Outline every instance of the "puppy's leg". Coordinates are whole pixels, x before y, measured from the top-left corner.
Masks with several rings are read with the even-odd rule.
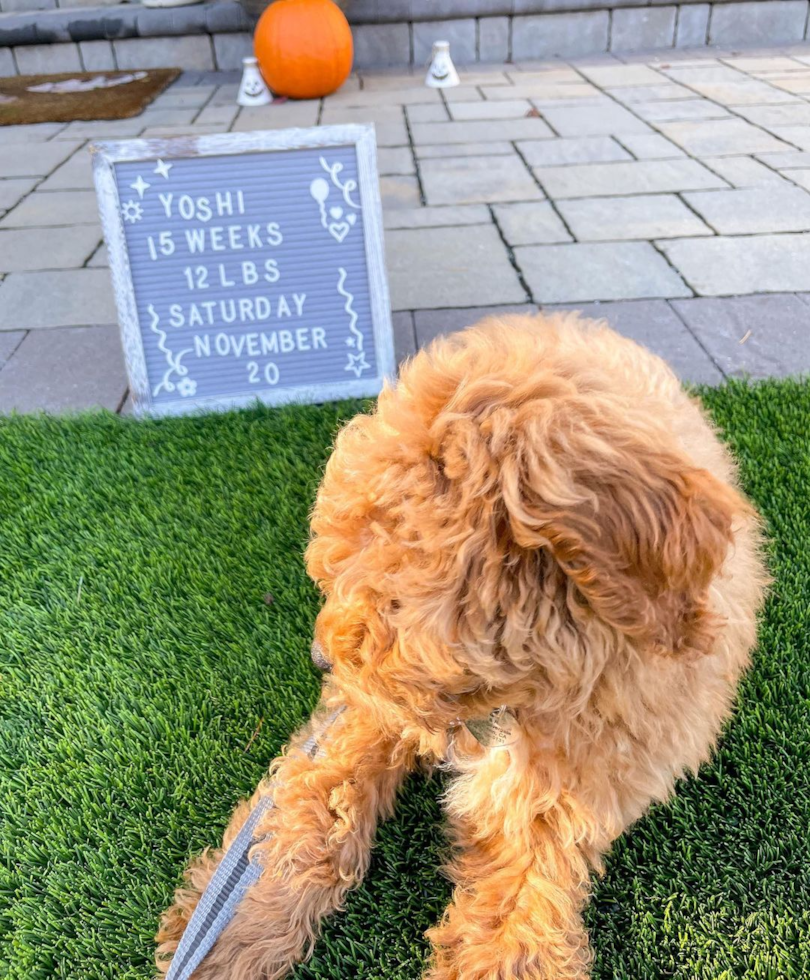
[[[588,976],[591,956],[580,913],[588,895],[590,870],[599,863],[600,836],[589,816],[568,799],[548,808],[518,785],[492,793],[494,783],[464,778],[449,793],[450,816],[459,851],[449,871],[456,884],[453,900],[441,923],[427,933],[434,947],[434,958],[425,980],[581,980]]]
[[[324,734],[319,753],[313,758],[303,749],[312,729],[308,725],[293,740],[287,754],[274,763],[268,783],[260,788],[252,802],[269,789],[276,805],[263,816],[255,835],[263,839],[251,852],[265,868],[260,878],[247,892],[234,917],[194,975],[195,980],[274,980],[284,976],[295,962],[311,954],[322,917],[340,907],[348,890],[359,882],[367,869],[373,836],[378,820],[391,814],[397,790],[414,760],[399,740],[383,737],[358,710],[347,708]],[[178,891],[176,905],[165,914],[159,935],[158,966],[165,971],[182,929],[216,865],[219,855],[192,866],[188,875],[193,889]],[[251,809],[245,803],[238,808],[225,836],[232,840]]]

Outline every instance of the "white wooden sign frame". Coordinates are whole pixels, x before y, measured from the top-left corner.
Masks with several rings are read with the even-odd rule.
[[[195,409],[226,409],[246,406],[258,400],[272,406],[293,402],[317,402],[377,395],[385,379],[394,377],[396,368],[389,295],[385,265],[382,210],[377,172],[375,130],[372,124],[351,124],[320,127],[150,139],[93,142],[90,146],[94,176],[104,235],[107,247],[131,396],[135,414],[165,415],[186,414]],[[353,145],[357,159],[359,196],[363,212],[364,241],[377,369],[374,376],[335,382],[264,390],[242,395],[179,399],[170,403],[154,405],[148,378],[114,167],[116,163],[209,156],[236,155]]]

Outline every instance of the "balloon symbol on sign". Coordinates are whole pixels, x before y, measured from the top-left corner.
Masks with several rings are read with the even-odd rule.
[[[341,208],[330,208],[330,214],[335,220],[330,222],[325,205],[330,192],[329,183],[323,178],[315,178],[310,185],[310,193],[314,200],[318,203],[320,214],[321,223],[339,243],[347,236],[350,226],[344,221],[338,221],[343,212]]]

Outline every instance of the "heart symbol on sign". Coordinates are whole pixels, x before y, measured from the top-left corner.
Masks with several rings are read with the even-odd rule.
[[[338,223],[334,222],[329,224],[328,229],[337,242],[340,243],[344,240],[350,229],[349,223],[344,222]]]
[[[346,221],[348,221],[350,225],[354,225],[356,221],[356,214],[352,213],[350,213],[347,217]]]
[[[343,209],[339,206],[334,206],[330,208],[330,214],[332,218],[336,220],[340,218],[343,214]]]

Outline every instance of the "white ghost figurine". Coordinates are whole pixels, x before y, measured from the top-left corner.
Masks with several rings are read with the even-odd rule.
[[[257,59],[253,57],[246,57],[242,59],[243,65],[243,74],[237,97],[237,104],[241,106],[258,106],[267,105],[272,101],[272,97],[259,69]]]
[[[436,41],[433,45],[431,63],[427,73],[425,83],[428,87],[437,88],[453,87],[460,84],[460,79],[451,58],[449,51],[449,41]]]

